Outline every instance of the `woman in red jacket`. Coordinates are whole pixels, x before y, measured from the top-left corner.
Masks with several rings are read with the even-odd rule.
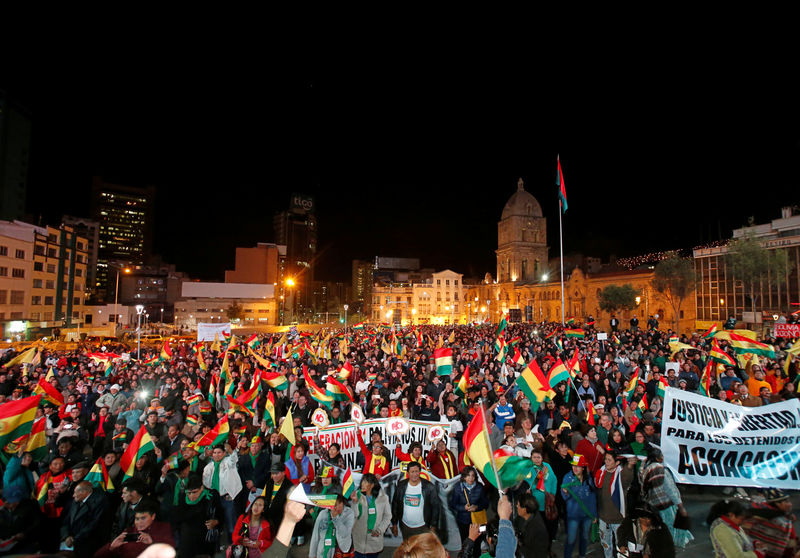
[[[578,443],[574,453],[584,455],[588,463],[588,468],[593,476],[604,464],[604,458],[605,450],[602,443],[598,440],[596,427],[592,425],[588,425],[588,430],[585,425],[581,425],[581,432],[584,433],[584,438]]]
[[[232,537],[233,545],[240,545],[245,547],[248,552],[248,558],[261,558],[263,552],[272,544],[273,536],[270,529],[268,520],[262,515],[266,506],[266,501],[264,497],[260,496],[252,502],[249,512],[240,516],[234,528]],[[227,555],[231,556],[231,548],[229,548]]]

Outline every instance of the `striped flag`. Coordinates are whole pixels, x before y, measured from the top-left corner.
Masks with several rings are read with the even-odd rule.
[[[340,380],[347,380],[353,372],[353,368],[351,363],[349,361],[345,361],[339,370],[338,369],[337,375]]]
[[[514,349],[514,353],[512,357],[511,358],[512,362],[516,365],[523,365],[525,362],[518,348],[515,345]]]
[[[457,383],[454,390],[456,394],[462,396],[466,396],[469,385],[469,367],[467,366],[464,372]]]
[[[208,432],[199,440],[195,444],[195,448],[202,448],[216,445],[224,442],[229,436],[230,429],[227,415],[224,415],[214,427],[213,429]]]
[[[712,339],[712,347],[710,353],[711,360],[724,365],[728,365],[736,367],[736,363],[734,359],[727,353],[723,350],[716,339]]]
[[[45,400],[59,407],[61,407],[65,403],[63,395],[47,381],[43,378],[40,379],[33,391],[34,396],[41,394]]]
[[[530,475],[534,465],[532,461],[528,458],[517,456],[514,451],[506,447],[502,447],[494,451],[493,455],[500,480],[500,484],[505,487],[513,487],[525,479]]]
[[[258,347],[261,343],[259,339],[257,334],[254,334],[248,338],[245,343],[250,349],[254,349]]]
[[[327,378],[326,390],[326,394],[331,396],[336,401],[348,401],[354,402],[352,393],[348,386],[345,385],[329,375]]]
[[[4,448],[9,443],[23,436],[29,435],[31,431],[36,413],[36,410],[42,398],[41,394],[13,401],[7,401],[0,405],[0,448]]]
[[[564,181],[562,168],[560,162],[560,154],[557,157],[557,172],[556,183],[559,189],[558,195],[559,197],[559,202],[562,212],[562,214],[566,212],[568,206],[567,202],[567,198]]]
[[[632,402],[633,396],[635,393],[636,388],[639,382],[640,369],[637,366],[636,368],[630,379],[630,380],[625,389],[625,398],[628,402]]]
[[[307,366],[304,364],[302,368],[304,380],[312,398],[319,403],[328,407],[328,408],[332,408],[334,399],[324,391],[320,389],[310,376],[308,373]]]
[[[349,499],[356,487],[352,477],[352,472],[349,466],[343,477],[342,482],[342,494],[345,499]]]
[[[48,452],[46,432],[46,417],[41,417],[41,418],[34,420],[27,442],[26,451],[31,453],[34,463],[43,460],[47,456]]]
[[[508,324],[507,319],[507,315],[505,314],[504,313],[499,323],[496,331],[495,336],[498,336],[507,328]]]
[[[106,492],[113,492],[115,487],[109,475],[103,459],[101,456],[95,463],[84,479],[89,482],[95,487],[99,488]]]
[[[749,339],[748,337],[731,332],[729,332],[729,341],[734,351],[739,354],[753,354],[773,359],[775,358],[775,354],[773,346]]]
[[[702,335],[703,339],[707,339],[712,338],[717,334],[718,328],[716,323],[715,323]]]
[[[202,395],[198,393],[194,393],[196,394],[189,395],[186,400],[187,406],[191,406],[197,404],[199,404],[203,399]]]
[[[448,348],[441,348],[434,351],[434,355],[436,370],[438,376],[451,375],[452,373],[453,362],[452,349]]]
[[[526,395],[531,402],[531,408],[537,412],[540,403],[552,398],[556,395],[549,382],[537,363],[535,359],[532,359],[517,379],[517,383],[520,388]]]
[[[144,424],[131,441],[120,459],[120,467],[124,474],[124,480],[133,477],[136,463],[144,454],[155,449],[153,442]]]
[[[710,383],[711,373],[715,365],[713,359],[709,359],[704,369],[700,382],[699,389],[702,394],[708,396],[706,397],[711,397],[710,390]]]
[[[261,380],[266,382],[271,388],[278,391],[282,391],[288,389],[288,380],[284,374],[277,373],[266,370],[261,372]]]
[[[199,423],[199,419],[197,415],[188,415],[187,418],[187,423],[191,426],[195,426]]]
[[[273,391],[269,391],[267,397],[266,405],[265,406],[264,419],[268,426],[273,428],[277,426],[275,415],[275,403]]]
[[[583,339],[585,337],[585,333],[583,329],[566,329],[565,328],[564,333],[567,337]]]
[[[549,371],[548,376],[548,380],[551,386],[556,385],[563,381],[569,382],[571,378],[570,372],[567,367],[559,357]]]
[[[170,346],[169,341],[165,341],[162,347],[160,355],[160,359],[167,361],[171,360],[173,358],[173,354]]]
[[[227,412],[228,415],[232,415],[236,412],[240,412],[245,414],[249,417],[253,417],[254,413],[242,402],[238,399],[233,397],[230,395],[226,395],[226,398],[229,403],[229,408]]]
[[[482,410],[476,413],[464,433],[463,440],[466,455],[472,465],[488,479],[496,488],[501,488],[498,484],[498,480],[494,472],[493,459],[493,454],[488,434],[488,429],[486,423],[485,414]]]

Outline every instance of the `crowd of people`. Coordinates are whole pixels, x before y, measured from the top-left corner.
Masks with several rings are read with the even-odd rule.
[[[462,557],[496,556],[550,557],[554,540],[563,535],[565,558],[586,556],[588,545],[599,540],[605,556],[673,556],[694,539],[679,487],[659,450],[663,386],[697,392],[736,404],[754,407],[797,397],[798,364],[785,361],[791,340],[768,338],[776,358],[740,358],[729,344],[701,334],[674,336],[654,319],[622,329],[617,319],[606,340],[598,340],[593,321],[568,327],[584,332],[578,337],[564,335],[564,326],[553,323],[465,326],[369,327],[316,333],[273,334],[195,344],[182,342],[138,356],[123,346],[52,352],[42,347],[35,365],[14,363],[14,350],[0,358],[0,405],[32,396],[45,381],[64,399],[62,405],[44,397],[35,415],[45,423],[46,447],[37,452],[23,439],[3,447],[3,485],[0,515],[0,554],[73,552],[75,556],[136,556],[154,542],[175,546],[179,558],[226,553],[231,556],[285,556],[288,546],[307,547],[309,558],[378,557],[390,533],[403,538],[399,556],[433,556],[448,543],[448,517],[457,525]],[[713,506],[708,521],[716,556],[795,556],[798,549],[789,496],[772,489],[749,503],[730,498]],[[400,417],[449,425],[449,436],[426,451],[420,443],[390,448],[378,433],[365,441],[358,430],[360,452],[354,470],[362,474],[355,490],[347,493],[342,473],[348,468],[339,445],[302,437],[317,407],[323,408],[331,425],[349,422],[354,404],[369,418]],[[531,475],[516,486],[499,491],[470,462],[464,448],[463,432],[477,413],[485,413],[491,447],[531,460]],[[521,370],[534,358],[546,376],[558,363],[577,363],[572,379],[553,386],[555,397],[532,402],[515,382]],[[307,494],[328,496],[327,505],[308,508],[288,499],[292,489],[300,484]],[[336,378],[353,399],[330,402],[319,395],[328,378]],[[452,348],[452,373],[438,376],[434,355],[436,347]],[[128,465],[124,456],[144,431],[153,442]],[[713,344],[732,361],[706,374]],[[289,412],[294,420],[295,445],[278,431]],[[400,465],[403,470],[389,491],[380,481]],[[228,433],[207,443],[226,417]],[[286,381],[264,382],[265,364],[272,376]]]

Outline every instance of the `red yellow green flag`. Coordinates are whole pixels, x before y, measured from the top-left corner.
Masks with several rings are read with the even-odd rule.
[[[494,472],[495,467],[492,462],[493,456],[491,445],[488,435],[488,430],[485,418],[485,414],[482,410],[477,412],[464,432],[463,440],[467,457],[472,465],[480,472],[497,488],[501,488],[498,484],[498,480]]]
[[[517,384],[531,401],[531,406],[534,411],[538,410],[539,404],[549,399],[552,399],[556,395],[549,382],[537,363],[535,359],[532,359],[517,379]]]
[[[276,427],[275,404],[274,395],[272,391],[269,391],[267,397],[266,405],[265,406],[264,419],[268,426],[272,427]]]
[[[13,401],[7,401],[0,405],[0,448],[4,448],[9,443],[23,436],[30,434],[36,413],[36,410],[42,398],[40,394]]]
[[[460,378],[456,385],[455,389],[455,393],[461,396],[466,396],[469,385],[469,367],[466,367],[465,371]]]
[[[228,437],[230,430],[227,415],[222,417],[212,430],[208,432],[199,440],[194,444],[198,448],[202,448],[219,444],[224,442]]]
[[[169,341],[165,341],[162,348],[160,355],[160,359],[167,361],[171,360],[173,355],[169,343]]]
[[[109,475],[103,459],[101,456],[95,463],[90,472],[86,475],[85,480],[106,492],[114,492],[114,485]]]
[[[35,463],[46,458],[48,451],[46,433],[46,417],[42,417],[35,420],[32,426],[27,442],[26,451],[31,453],[31,454]]]
[[[353,396],[351,391],[348,387],[329,375],[327,378],[326,394],[331,396],[336,401],[349,401],[353,402]]]
[[[120,467],[124,474],[123,480],[130,478],[134,475],[135,467],[136,462],[147,452],[155,449],[155,446],[144,424],[139,430],[130,443],[120,459]]]
[[[349,499],[355,489],[355,484],[352,477],[352,472],[349,466],[343,477],[342,482],[342,494],[345,499]]]
[[[560,162],[560,154],[557,158],[557,172],[556,183],[559,188],[559,202],[562,212],[562,214],[566,212],[568,206],[567,202],[567,198],[564,181],[562,168]]]
[[[45,400],[59,407],[65,404],[63,395],[47,381],[43,378],[40,379],[33,391],[34,396],[35,395],[41,394]]]

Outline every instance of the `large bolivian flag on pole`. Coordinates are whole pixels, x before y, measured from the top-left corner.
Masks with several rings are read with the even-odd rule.
[[[4,448],[9,443],[23,436],[30,434],[37,408],[42,397],[40,394],[15,401],[5,402],[0,406],[0,448]]]
[[[437,376],[447,375],[451,375],[453,362],[452,349],[448,348],[442,348],[434,350],[434,355],[436,367]]]
[[[466,453],[471,463],[488,480],[495,486],[499,488],[492,461],[492,451],[488,435],[488,429],[485,420],[485,414],[481,409],[481,412],[476,413],[465,431],[463,438]]]
[[[530,400],[532,409],[537,410],[540,403],[555,397],[555,393],[546,377],[534,358],[526,367],[516,382]]]

